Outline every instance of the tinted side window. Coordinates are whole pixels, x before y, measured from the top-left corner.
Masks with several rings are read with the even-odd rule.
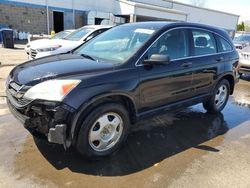
[[[215,39],[212,33],[206,31],[198,30],[192,30],[192,33],[194,45],[194,55],[205,55],[212,54],[217,52],[216,48],[216,44]]]
[[[218,44],[219,48],[219,51],[222,52],[232,51],[233,49],[231,45],[230,45],[228,41],[227,41],[221,37],[218,36],[217,39],[218,37],[219,46]]]
[[[147,56],[147,58],[151,58],[149,57],[153,54],[164,54],[169,56],[171,60],[172,59],[176,59],[186,57],[189,55],[188,40],[187,33],[185,29],[175,29],[177,30],[173,30],[166,33],[157,40],[151,47],[148,51]]]

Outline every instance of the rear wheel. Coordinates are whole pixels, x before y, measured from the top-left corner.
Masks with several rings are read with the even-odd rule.
[[[76,145],[77,150],[84,156],[90,158],[96,158],[106,156],[111,154],[118,149],[125,139],[127,135],[129,124],[129,118],[127,110],[123,106],[119,104],[113,103],[110,103],[99,106],[90,113],[86,119],[82,123],[78,137]]]
[[[205,102],[204,101],[203,106],[208,112],[213,113],[217,113],[223,110],[228,100],[229,95],[230,91],[230,86],[228,81],[224,79],[217,84],[217,85],[212,96]]]

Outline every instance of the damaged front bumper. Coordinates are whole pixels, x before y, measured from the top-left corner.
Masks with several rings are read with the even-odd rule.
[[[66,143],[69,138],[69,127],[75,113],[75,109],[66,105],[62,103],[45,101],[38,100],[21,102],[13,96],[7,91],[7,103],[11,112],[16,118],[20,120],[26,129],[30,131],[33,135],[41,137],[45,137],[49,142],[53,143],[62,144],[66,147],[68,147]]]

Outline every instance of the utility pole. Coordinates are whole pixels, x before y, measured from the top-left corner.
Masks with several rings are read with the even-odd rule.
[[[50,34],[50,29],[49,26],[50,28],[49,17],[49,11],[48,0],[46,0],[46,8],[47,22],[47,31],[49,36]]]
[[[74,29],[76,29],[75,20],[75,2],[76,1],[72,0],[72,4],[73,16],[73,25]]]

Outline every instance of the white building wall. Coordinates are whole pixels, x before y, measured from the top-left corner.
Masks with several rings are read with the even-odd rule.
[[[231,14],[224,13],[217,11],[190,6],[184,5],[185,4],[174,3],[174,4],[173,8],[179,10],[185,11],[188,14],[187,19],[188,22],[200,23],[220,27],[225,29],[232,30],[236,29],[236,26],[238,22],[239,16],[238,16]]]
[[[217,11],[191,6],[184,4],[166,0],[103,0],[8,0],[11,2],[19,2],[31,4],[41,5],[45,6],[47,2],[51,9],[58,7],[59,8],[86,11],[93,11],[111,13],[115,15],[127,15],[138,14],[144,15],[163,18],[174,20],[188,21],[190,22],[201,23],[221,27],[230,30],[234,30],[238,21],[238,16]],[[132,6],[138,3],[157,6],[161,8],[172,9],[183,12],[187,14],[185,20],[183,15],[176,13],[165,11],[147,8]],[[121,1],[129,2],[128,3],[120,2]]]
[[[132,4],[128,3],[125,3],[120,1],[116,1],[115,4],[115,9],[114,14],[121,15],[130,15],[135,13],[135,8]]]
[[[112,14],[115,10],[115,0],[75,0],[75,7],[80,10],[92,10],[104,12],[112,12]],[[71,1],[73,0],[68,0]]]
[[[147,8],[136,7],[135,11],[135,15],[140,15],[149,17],[165,19],[166,20],[184,21],[186,21],[186,15],[182,14],[180,14],[169,12],[162,10],[147,9]]]
[[[146,4],[153,5],[166,8],[172,8],[173,4],[173,2],[166,1],[162,0],[131,0],[129,1],[136,2]]]

